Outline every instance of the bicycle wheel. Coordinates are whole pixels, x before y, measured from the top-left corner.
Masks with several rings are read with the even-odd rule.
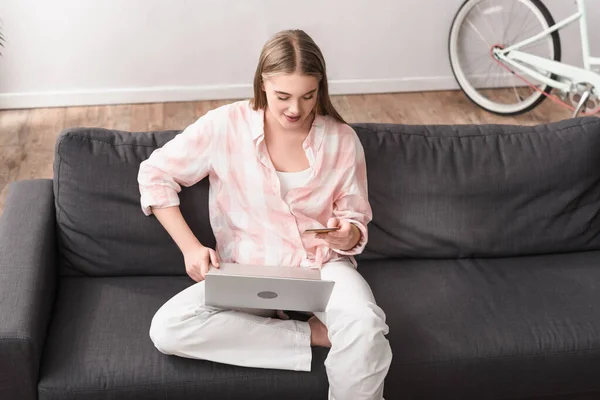
[[[505,48],[537,34],[555,24],[554,20],[547,8],[538,0],[466,0],[457,13],[452,24],[449,37],[449,56],[454,77],[462,90],[470,100],[487,111],[502,115],[513,115],[523,113],[532,109],[538,105],[546,98],[545,93],[550,93],[551,87],[520,71],[512,68],[493,57],[491,52],[494,47],[499,46]],[[518,50],[560,62],[561,56],[560,37],[556,31]],[[548,72],[538,71],[552,78],[556,77]]]

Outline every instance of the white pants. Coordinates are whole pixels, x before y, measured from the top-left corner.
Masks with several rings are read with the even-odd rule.
[[[307,322],[274,318],[275,312],[268,310],[224,310],[204,305],[204,281],[193,285],[176,295],[161,307],[153,318],[150,330],[150,337],[158,350],[167,354],[246,367],[310,371],[312,354],[310,342],[310,328]],[[347,400],[382,400],[383,384],[392,359],[391,347],[385,336],[388,332],[384,313],[376,304],[370,287],[348,260],[331,262],[323,266],[321,273],[322,279],[335,281],[335,285],[326,312],[314,314],[327,326],[331,347],[325,365],[329,381],[330,399]]]

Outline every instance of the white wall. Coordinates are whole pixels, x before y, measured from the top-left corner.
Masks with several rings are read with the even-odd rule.
[[[279,30],[294,27],[305,29],[325,52],[333,94],[444,89],[456,88],[447,57],[447,37],[452,18],[463,0],[321,0],[289,1],[277,0],[3,0],[0,4],[0,18],[7,41],[0,57],[0,108],[8,108],[185,100],[248,97],[251,92],[251,82],[260,49],[269,36]],[[588,0],[590,34],[593,55],[600,56],[600,1]],[[581,66],[581,51],[575,45],[579,28],[575,25],[562,32],[564,60]],[[574,1],[544,0],[557,19],[575,11]]]

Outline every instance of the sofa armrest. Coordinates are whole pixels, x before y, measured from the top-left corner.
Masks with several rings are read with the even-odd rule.
[[[15,399],[23,400],[37,399],[37,385],[41,355],[53,304],[57,277],[56,256],[55,213],[52,180],[48,179],[21,181],[11,184],[0,223],[0,399],[10,400]]]

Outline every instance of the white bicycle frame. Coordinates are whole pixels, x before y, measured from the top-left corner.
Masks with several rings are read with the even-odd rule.
[[[592,94],[600,93],[600,75],[591,70],[591,65],[600,65],[600,58],[590,56],[590,51],[585,4],[585,0],[576,0],[578,12],[549,28],[527,39],[506,48],[495,48],[492,53],[500,60],[510,66],[550,86],[569,93],[575,84],[589,84],[593,86]],[[536,41],[580,19],[580,34],[584,68],[577,67],[517,50]],[[567,78],[572,84],[552,79],[546,75],[550,73],[560,77]],[[520,62],[528,64],[534,68],[521,64]]]

